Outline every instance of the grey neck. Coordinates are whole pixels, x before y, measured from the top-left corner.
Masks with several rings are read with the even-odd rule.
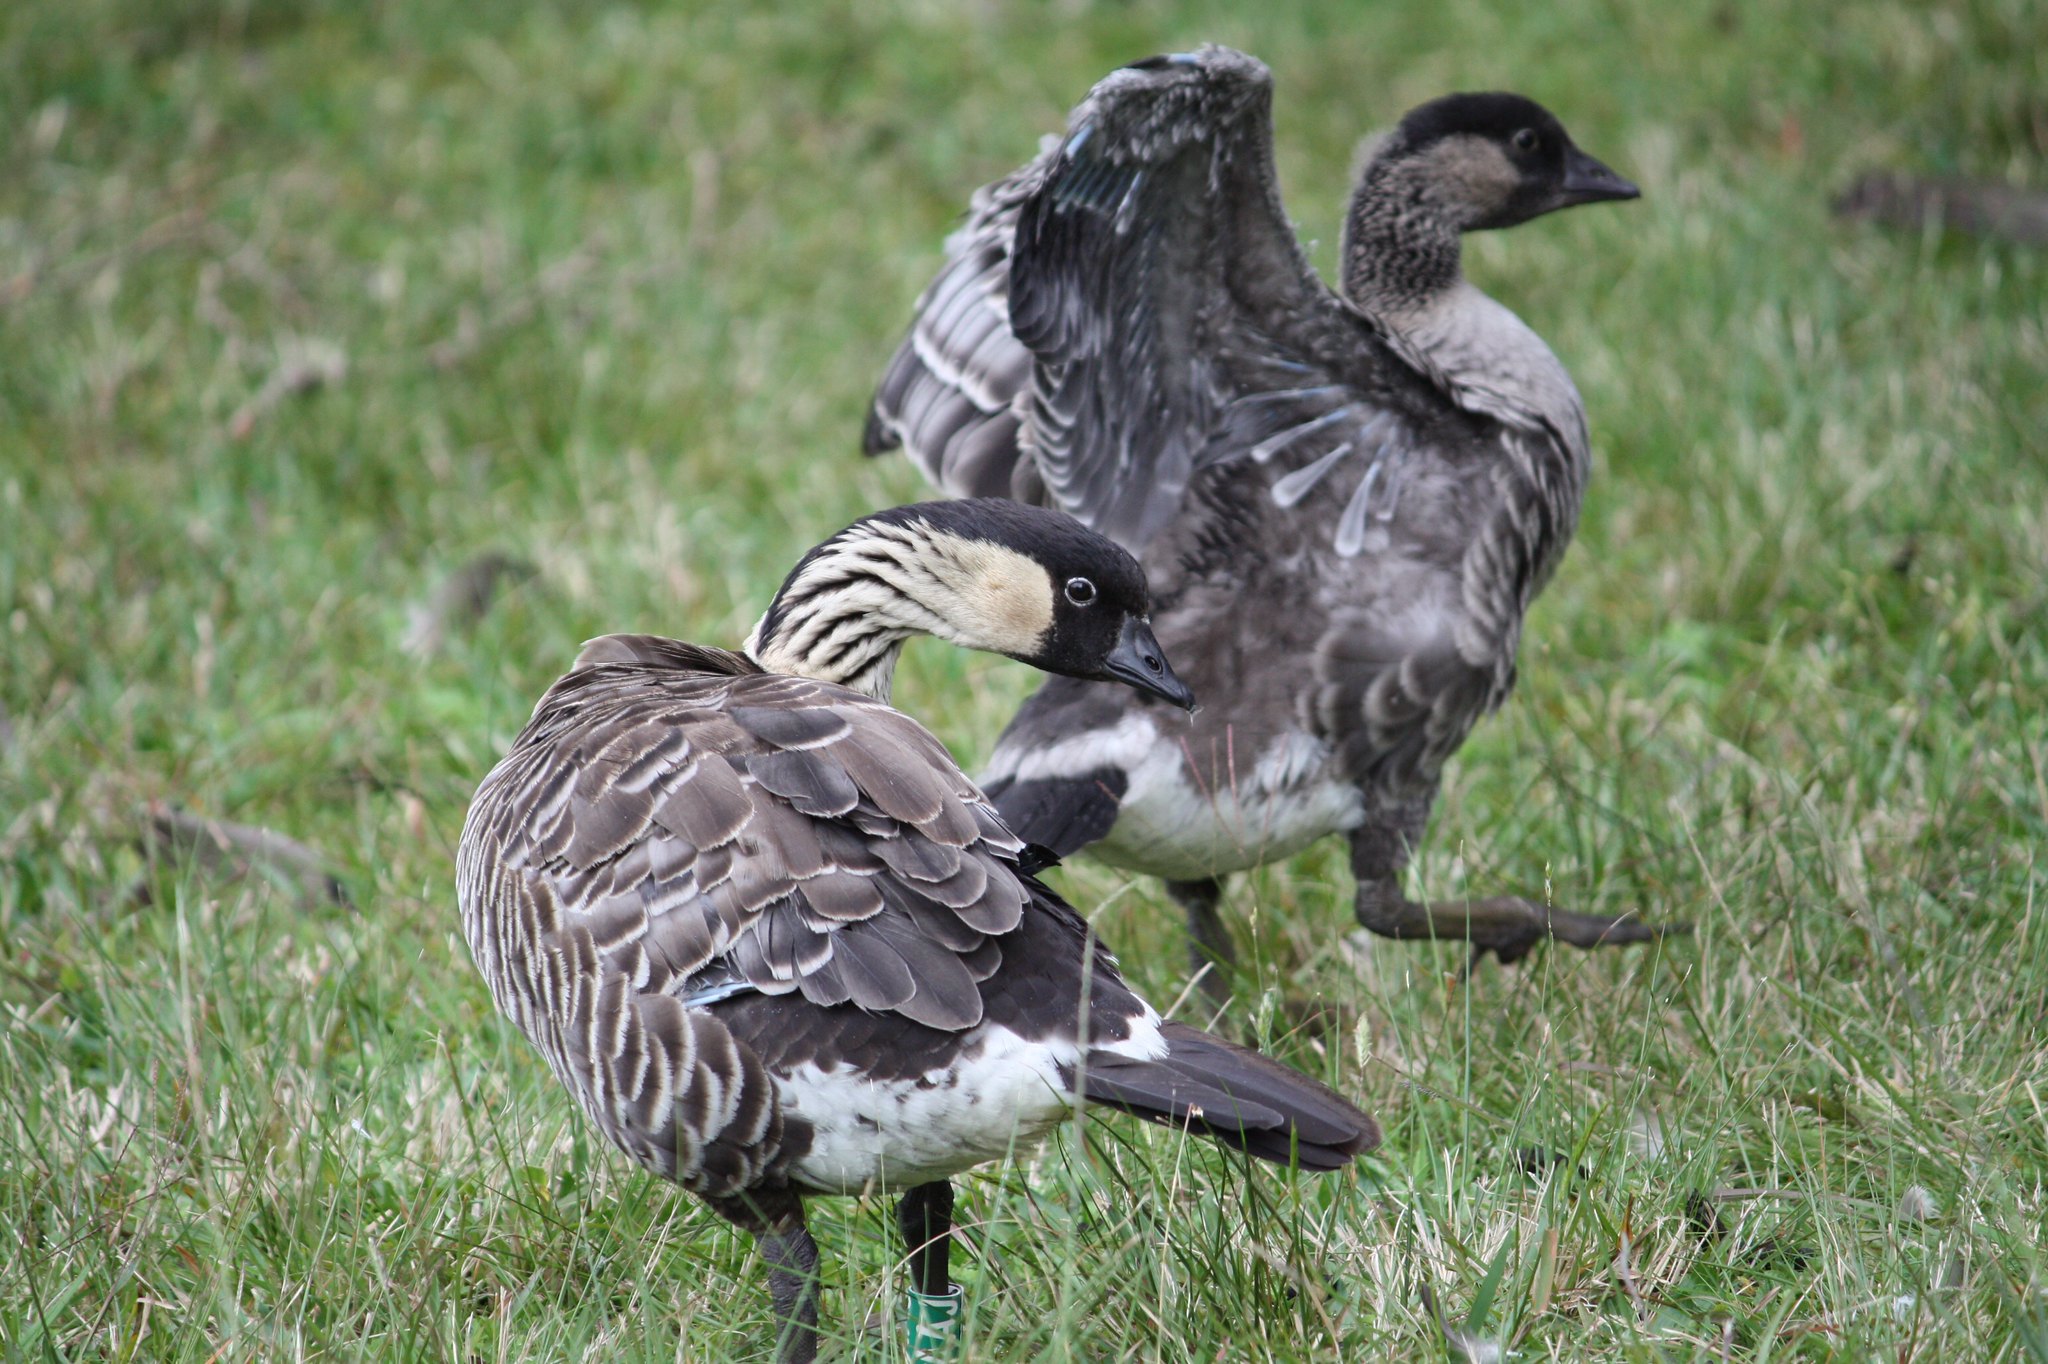
[[[1380,158],[1369,164],[1359,179],[1347,219],[1342,252],[1342,290],[1351,303],[1372,316],[1391,321],[1428,311],[1462,283],[1460,229],[1455,216],[1437,201],[1435,184],[1427,168],[1414,161]]]
[[[1456,179],[1422,159],[1397,155],[1377,157],[1362,174],[1346,227],[1342,284],[1349,302],[1379,323],[1394,353],[1440,386],[1455,405],[1528,431],[1547,427],[1560,435],[1577,479],[1582,479],[1587,446],[1583,406],[1569,376],[1547,345],[1508,309],[1469,283],[1461,271],[1460,233],[1473,222],[1472,212],[1444,199]]]

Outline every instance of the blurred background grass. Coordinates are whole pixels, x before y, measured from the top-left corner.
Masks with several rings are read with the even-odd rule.
[[[2048,820],[2048,266],[2028,247],[1831,221],[1829,197],[1865,168],[2048,183],[2048,23],[2036,0],[1794,6],[1577,0],[1551,5],[822,2],[789,8],[14,0],[0,16],[0,1211],[0,1349],[8,1358],[766,1358],[767,1308],[750,1248],[589,1137],[544,1069],[494,1016],[455,931],[450,855],[468,794],[582,638],[624,628],[736,643],[798,552],[867,508],[924,495],[908,468],[857,458],[863,403],[970,189],[1017,164],[1110,66],[1209,39],[1247,47],[1275,67],[1282,183],[1327,271],[1355,142],[1445,88],[1510,87],[1539,97],[1646,197],[1471,242],[1470,272],[1551,340],[1586,392],[1598,465],[1579,542],[1530,622],[1518,698],[1464,749],[1416,874],[1432,893],[1526,885],[1579,908],[1694,921],[1698,935],[1656,953],[1539,956],[1458,984],[1454,949],[1348,945],[1350,879],[1327,849],[1236,883],[1259,974],[1234,1020],[1379,1110],[1388,1145],[1360,1175],[1295,1184],[1129,1124],[1091,1123],[965,1192],[974,1358],[1278,1360],[1441,1355],[1447,1321],[1536,1359],[2048,1358],[2047,927],[2038,921]],[[897,695],[973,765],[1032,681],[1016,666],[915,647]],[[285,831],[327,858],[346,892],[143,852],[144,810],[174,808]],[[887,1357],[862,1321],[894,1300],[885,1209],[833,1200],[816,1215],[842,1357]],[[1157,999],[1184,987],[1179,927],[1155,887],[1081,865],[1059,875]],[[478,622],[431,610],[439,584],[491,552],[529,563]]]

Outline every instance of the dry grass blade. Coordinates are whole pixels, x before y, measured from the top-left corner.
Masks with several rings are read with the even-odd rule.
[[[443,371],[461,366],[498,338],[536,319],[544,305],[560,299],[576,297],[600,261],[604,243],[592,239],[541,269],[531,283],[500,301],[487,318],[479,318],[472,309],[463,309],[454,332],[426,348],[426,360],[432,368]],[[633,292],[674,273],[681,266],[675,261],[661,261],[629,270],[602,282],[615,292]]]
[[[1650,1318],[1650,1309],[1645,1295],[1637,1280],[1633,1266],[1635,1243],[1633,1227],[1634,1203],[1632,1198],[1624,1212],[1613,1262],[1616,1281],[1632,1304],[1639,1324],[1646,1324]]]
[[[22,304],[43,287],[64,291],[97,279],[109,270],[118,271],[140,258],[203,235],[208,225],[205,212],[199,208],[185,208],[174,212],[148,225],[127,242],[107,251],[71,259],[52,269],[45,280],[33,265],[0,283],[0,307]]]
[[[492,339],[535,318],[543,302],[567,293],[583,281],[599,258],[596,244],[585,244],[542,269],[532,284],[500,303],[487,319],[478,319],[472,310],[463,310],[455,333],[431,345],[427,351],[428,363],[437,370],[446,370],[459,365],[479,352]]]
[[[1450,1323],[1443,1312],[1426,1272],[1418,1270],[1417,1277],[1418,1293],[1425,1312],[1435,1323],[1453,1356],[1470,1364],[1500,1364],[1509,1354],[1502,1344]]]
[[[228,435],[238,441],[246,439],[260,420],[286,399],[340,383],[347,373],[347,356],[341,347],[332,342],[315,338],[301,338],[282,344],[277,363],[261,387],[234,412],[227,425]]]

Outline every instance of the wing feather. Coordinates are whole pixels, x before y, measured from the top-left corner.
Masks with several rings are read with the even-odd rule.
[[[871,456],[902,447],[933,485],[954,496],[1013,496],[1036,481],[1020,458],[1014,402],[1029,382],[1033,357],[1009,329],[1007,299],[1010,240],[1019,206],[1034,187],[1057,142],[1049,138],[1041,160],[975,194],[967,222],[948,242],[948,261],[917,302],[914,322],[885,371],[870,409],[862,448]]]
[[[774,993],[796,990],[816,1004],[849,1003],[945,1030],[969,1028],[981,1019],[978,989],[1000,956],[989,938],[1016,929],[1027,898],[1012,862],[1020,845],[934,737],[905,716],[853,692],[803,679],[694,670],[695,652],[652,637],[612,637],[589,646],[595,662],[564,679],[537,708],[534,724],[480,795],[473,822],[502,831],[501,862],[517,867],[608,968],[649,991],[681,998],[713,975]],[[575,970],[565,969],[550,989],[569,990]]]
[[[930,733],[890,708],[828,683],[691,667],[655,641],[643,640],[563,679],[477,795],[457,858],[466,935],[499,1004],[527,1032],[607,1135],[639,1161],[710,1197],[785,1177],[813,1137],[812,1119],[781,1104],[777,1087],[797,1060],[838,1055],[920,1076],[973,1043],[965,1035],[985,1024],[1018,1036],[1128,1043],[1145,1009],[1073,910],[1017,868],[1028,851]],[[1184,1110],[1229,1099],[1248,1112],[1266,1095],[1118,1071],[1104,1092],[1127,1107]]]
[[[1058,507],[1137,552],[1173,520],[1201,469],[1251,457],[1277,504],[1290,508],[1330,481],[1346,500],[1334,534],[1345,558],[1382,548],[1406,455],[1420,444],[1406,390],[1423,383],[1387,346],[1377,327],[1335,296],[1310,269],[1280,199],[1273,167],[1270,72],[1254,58],[1219,47],[1140,62],[1105,77],[1072,113],[1064,139],[1048,139],[1036,161],[976,194],[974,207],[879,387],[868,425],[868,454],[903,446],[937,488],[957,496],[1006,496]]]

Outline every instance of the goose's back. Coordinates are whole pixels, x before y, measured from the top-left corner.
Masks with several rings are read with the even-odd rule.
[[[839,686],[758,672],[745,658],[642,637],[604,650],[557,683],[476,797],[457,853],[464,931],[492,994],[609,1137],[642,1164],[708,1197],[780,1180],[833,1191],[963,1170],[1030,1138],[1065,1112],[1081,1041],[1140,1054],[1157,1045],[1157,1017],[1130,993],[1072,911],[1016,866],[1022,846],[931,734],[890,707]]]

